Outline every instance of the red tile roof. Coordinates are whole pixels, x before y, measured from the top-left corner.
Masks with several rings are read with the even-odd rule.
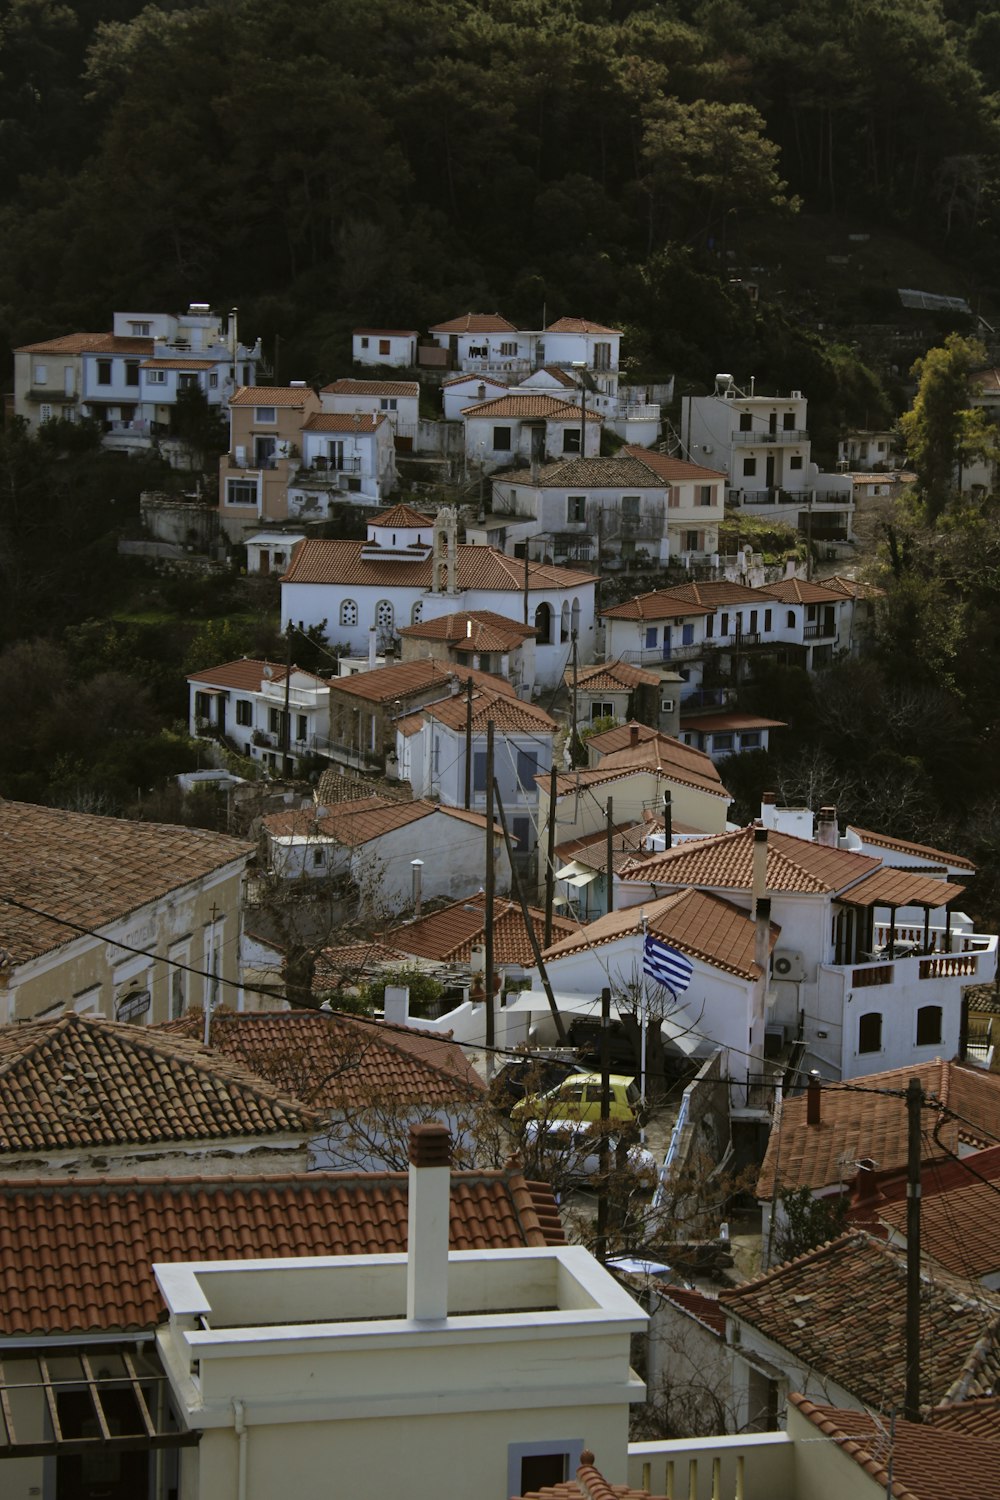
[[[635,863],[627,878],[679,886],[697,886],[721,890],[749,892],[752,887],[754,828],[753,824],[741,829],[693,841]],[[771,830],[767,842],[767,887],[769,892],[839,893],[880,868],[876,859]],[[605,757],[604,764],[616,757]]]
[[[480,417],[508,417],[522,419],[543,418],[547,420],[581,424],[581,408],[554,397],[540,393],[516,392],[463,409],[462,419]],[[586,410],[586,422],[603,423],[603,416],[592,410]]]
[[[594,1454],[584,1449],[575,1478],[555,1485],[545,1486],[535,1491],[528,1492],[519,1500],[666,1500],[666,1497],[652,1496],[648,1491],[624,1485],[614,1485],[608,1482],[596,1467]]]
[[[0,891],[34,910],[23,910],[0,899],[0,945],[16,965],[80,939],[74,925],[99,929],[188,884],[224,867],[243,865],[255,851],[251,844],[205,830],[126,820],[0,800]]]
[[[209,369],[225,361],[226,356],[220,355],[219,359],[184,358],[180,357],[158,357],[142,362],[141,369],[169,369],[186,370]]]
[[[490,478],[494,484],[503,483],[535,488],[625,489],[652,489],[662,493],[664,486],[645,465],[629,459],[602,457],[575,457],[543,465],[535,472],[523,468],[491,473]]]
[[[0,1181],[0,1333],[3,1337],[152,1329],[167,1315],[152,1270],[153,1263],[406,1252],[408,1175],[312,1172],[308,1174],[148,1180]],[[527,1182],[514,1166],[502,1170],[452,1173],[450,1243],[453,1250],[515,1248],[565,1243],[555,1202],[547,1185]]]
[[[14,353],[95,354],[152,355],[155,341],[150,337],[136,337],[102,333],[89,333],[81,332],[59,336],[17,348]]]
[[[616,660],[601,664],[596,664],[581,670],[577,673],[577,687],[588,692],[633,690],[642,686],[658,687],[660,683],[659,675],[621,660]],[[563,679],[567,686],[572,686],[573,672],[567,669]],[[627,738],[623,749],[630,742]]]
[[[948,1117],[938,1131],[941,1149],[936,1146],[934,1133],[940,1122],[940,1110],[926,1106],[922,1112],[925,1161],[958,1152],[960,1142],[979,1150],[1000,1140],[1000,1076],[954,1062],[938,1060],[867,1075],[853,1086],[827,1083],[821,1090],[821,1124],[807,1124],[805,1095],[783,1099],[779,1119],[772,1130],[757,1185],[758,1198],[771,1198],[777,1177],[779,1188],[809,1187],[816,1190],[845,1181],[845,1164],[871,1158],[884,1170],[903,1168],[907,1158],[907,1122],[904,1095],[910,1077],[918,1077],[926,1096],[934,1095],[960,1118]]]
[[[39,1021],[0,1029],[0,1152],[26,1152],[291,1135],[305,1139],[316,1124],[313,1110],[232,1060],[206,1052],[197,1041],[166,1035],[159,1029],[130,1026],[96,1017],[69,1014],[52,1021]]]
[[[409,329],[364,327],[357,327],[352,330],[353,335],[375,335],[405,337],[418,336],[420,330]]]
[[[927,1413],[926,1421],[938,1427],[996,1438],[1000,1430],[1000,1395],[960,1402],[953,1405],[934,1408]]]
[[[438,617],[402,627],[397,632],[402,638],[446,642],[456,649],[477,651],[510,651],[538,634],[536,628],[490,610],[467,610]]]
[[[364,558],[361,551],[371,545],[367,542],[306,538],[297,548],[283,581],[287,583],[358,585],[371,584],[429,589],[432,581],[432,563],[429,556],[411,560],[394,557],[384,560]],[[458,590],[502,591],[521,594],[524,587],[525,564],[491,547],[458,544]],[[595,587],[595,575],[584,571],[539,563],[528,563],[528,591]]]
[[[420,388],[419,382],[394,380],[374,381],[343,378],[321,387],[321,394],[379,397],[419,397]]]
[[[745,1284],[719,1292],[720,1307],[743,1320],[826,1380],[835,1382],[864,1404],[885,1412],[901,1404],[905,1385],[906,1253],[857,1230],[782,1265]],[[1000,1375],[1000,1300],[979,1287],[966,1289],[940,1274],[921,1278],[920,1400],[925,1407],[992,1393],[992,1382]]]
[[[852,824],[848,826],[849,831],[855,833],[863,842],[895,852],[905,853],[916,856],[927,862],[937,862],[974,872],[976,868],[973,862],[964,856],[946,852],[931,846],[897,838],[881,833],[868,830]]]
[[[685,597],[679,597],[673,590],[657,590],[643,594],[602,611],[602,618],[647,621],[703,616],[714,612],[714,605],[701,605]]]
[[[645,465],[665,483],[675,484],[693,481],[719,481],[728,484],[728,476],[724,473],[717,471],[635,445],[626,445],[621,451]]]
[[[658,1289],[660,1296],[672,1303],[720,1337],[725,1336],[726,1324],[726,1317],[717,1296],[706,1294],[696,1290],[690,1290],[677,1286],[667,1285]]]
[[[890,1429],[885,1422],[867,1413],[816,1404],[794,1392],[788,1398],[825,1438],[855,1461],[872,1480],[872,1489],[900,1500],[984,1500],[987,1496],[1000,1494],[1000,1441],[994,1413],[993,1425],[980,1431],[942,1429],[939,1424],[913,1423],[896,1417]]]
[[[657,728],[631,720],[625,723],[613,727],[589,738],[587,742],[587,750],[596,750],[600,757],[631,746],[632,741],[632,730],[637,731],[639,744],[658,737],[661,733]]]
[[[979,1281],[1000,1271],[1000,1146],[971,1154],[960,1161],[939,1160],[925,1165],[922,1172],[921,1205],[921,1251],[957,1276]],[[872,1208],[880,1221],[905,1239],[907,1223],[906,1183],[901,1172],[893,1183],[882,1184],[882,1174],[876,1174],[881,1191]]]
[[[315,393],[309,385],[278,387],[240,387],[230,399],[230,406],[264,406],[295,408],[303,406],[310,397],[315,402]]]
[[[516,696],[516,690],[510,682],[493,674],[480,671],[463,663],[443,662],[433,658],[419,658],[412,660],[332,679],[330,685],[334,693],[375,703],[389,703],[438,688],[442,696],[448,695],[454,685],[464,686],[469,680],[483,690],[503,696]]]
[[[755,924],[747,912],[721,899],[698,891],[685,890],[664,898],[610,913],[581,928],[576,928],[572,935],[554,943],[543,955],[547,962],[578,952],[616,942],[625,937],[640,938],[644,930],[661,937],[690,957],[744,979],[759,979],[762,970],[755,960]],[[776,941],[781,928],[771,924],[771,947]]]
[[[621,330],[582,318],[570,316],[566,316],[559,319],[546,327],[545,332],[589,333],[604,334],[619,334]]]
[[[885,597],[885,591],[875,585],[867,583],[842,575],[834,575],[823,578],[823,582],[825,587],[848,597],[864,600]]]
[[[845,904],[860,907],[886,906],[894,908],[917,905],[934,910],[958,899],[965,891],[966,887],[944,882],[935,876],[918,871],[895,868],[881,868],[853,886],[840,897]]]
[[[539,706],[512,696],[479,690],[474,693],[472,699],[471,727],[474,733],[481,734],[486,732],[488,723],[492,720],[497,733],[502,735],[527,734],[548,736],[555,734],[559,727],[555,720]],[[416,711],[454,729],[464,731],[469,721],[466,694],[450,697]]]
[[[442,389],[463,383],[491,385],[504,390],[508,388],[507,383],[484,374],[470,373],[464,373],[449,378],[441,383]]]
[[[469,962],[472,947],[482,941],[485,923],[485,898],[481,892],[416,921],[393,929],[388,938],[393,945],[417,956],[442,962]],[[519,903],[497,898],[494,908],[494,957],[497,965],[519,965],[530,968],[534,963],[534,955]],[[539,946],[544,942],[545,913],[529,905],[529,912]],[[554,917],[552,932],[567,936],[577,930],[575,923]]]
[[[284,683],[287,669],[285,664],[255,659],[243,658],[239,660],[204,669],[188,675],[188,682],[249,692],[262,691],[265,682]],[[317,687],[327,688],[329,681],[292,664],[292,672],[309,677]]]
[[[428,817],[441,816],[470,822],[486,831],[486,818],[479,813],[452,808],[426,799],[403,801],[374,795],[351,802],[337,803],[323,811],[308,809],[286,811],[266,816],[262,822],[268,833],[274,838],[327,838],[347,847],[356,847]]]
[[[690,729],[705,733],[716,731],[745,730],[753,730],[776,727],[787,727],[786,721],[777,721],[754,714],[734,712],[706,713],[699,715],[683,715],[681,722],[681,731]]]
[[[211,1052],[229,1058],[317,1109],[354,1112],[378,1104],[384,1108],[421,1103],[431,1109],[480,1096],[485,1087],[461,1048],[451,1040],[417,1029],[364,1019],[339,1012],[299,1011],[240,1013],[222,1008],[212,1016]],[[156,1031],[199,1039],[204,1018],[193,1013]]]
[[[784,579],[776,583],[768,584],[767,589],[768,595],[783,602],[807,604],[820,603],[843,603],[843,592],[825,587],[820,584],[794,577]]]
[[[490,314],[468,312],[468,313],[430,327],[429,333],[453,333],[458,334],[467,333],[518,332],[517,328],[498,313]]]
[[[708,754],[660,732],[653,738],[606,753],[601,758],[599,769],[609,774],[616,770],[631,768],[661,771],[671,780],[723,798],[728,802],[732,800],[722,781],[715,764]]]
[[[425,529],[434,525],[436,517],[418,511],[405,503],[397,503],[386,510],[377,512],[368,518],[368,525],[380,528]]]
[[[303,424],[302,431],[339,432],[354,433],[358,435],[370,435],[384,424],[387,420],[386,414],[381,412],[348,413],[314,412]]]

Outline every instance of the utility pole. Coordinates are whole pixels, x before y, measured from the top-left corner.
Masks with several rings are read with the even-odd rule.
[[[286,669],[283,719],[282,724],[282,747],[284,760],[283,771],[285,776],[289,776],[291,772],[290,757],[290,681],[292,666],[292,626],[289,621],[286,632]]]
[[[609,794],[606,806],[606,846],[607,868],[606,884],[607,892],[607,911],[609,915],[614,909],[614,899],[613,840],[613,799]]]
[[[515,897],[519,904],[527,933],[549,1006],[560,1044],[565,1045],[567,1040],[564,1024],[559,1012],[543,958],[515,863],[501,795],[498,786],[494,792],[506,849],[511,866],[512,881]]]
[[[486,865],[484,891],[485,1003],[486,1072],[488,1081],[492,1078],[495,1039],[494,1018],[494,937],[495,861],[494,832],[494,722],[491,717],[487,723],[486,772]]]
[[[524,545],[523,601],[523,623],[529,626],[529,597],[530,563],[529,559],[530,541],[526,539]]]
[[[466,811],[471,810],[472,764],[473,679],[469,677],[466,684],[466,717],[465,750],[464,806]]]
[[[919,1078],[911,1078],[906,1091],[906,1103],[908,1127],[907,1213],[906,1244],[907,1291],[906,1300],[906,1376],[904,1406],[904,1416],[907,1421],[920,1422],[920,1278],[921,1186],[921,1113],[923,1102],[923,1091]]]
[[[609,1127],[610,1123],[610,1031],[611,989],[605,986],[601,993],[601,1017],[600,1050],[601,1085],[599,1162],[599,1179],[597,1213],[596,1257],[602,1263],[606,1263],[607,1255],[610,1161]]]
[[[218,909],[214,902],[211,909],[209,949],[209,971],[211,978],[205,1005],[203,1036],[203,1045],[207,1048],[210,1044],[210,1039],[212,1015],[217,1003],[218,973],[217,951],[215,938]]]
[[[572,696],[570,742],[571,761],[575,761],[576,750],[579,740],[577,720],[578,708],[578,687],[577,636],[575,631],[572,637],[571,649],[572,669]]]
[[[544,938],[546,950],[551,944],[554,900],[557,785],[558,773],[554,760],[550,768],[548,821],[547,830],[547,855],[545,889],[545,923]]]

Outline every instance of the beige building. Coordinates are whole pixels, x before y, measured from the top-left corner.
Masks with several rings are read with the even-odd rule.
[[[110,818],[15,802],[0,802],[0,953],[0,1025],[74,1012],[143,1024],[165,1021],[210,1000],[239,996],[239,944],[243,879],[254,846],[223,835],[203,830]]]
[[[220,458],[219,508],[222,531],[238,542],[263,521],[284,521],[288,514],[288,483],[301,466],[302,427],[322,409],[318,395],[303,382],[285,387],[245,387],[238,390],[229,402],[230,426],[230,450]]]

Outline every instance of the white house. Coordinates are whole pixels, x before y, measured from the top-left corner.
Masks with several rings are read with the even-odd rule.
[[[507,377],[507,382],[528,372],[531,367],[535,335],[518,329],[498,313],[484,314],[471,312],[430,327],[429,333],[437,345],[447,353],[450,367],[465,373],[482,374],[499,374]]]
[[[850,471],[884,472],[896,468],[898,456],[898,434],[891,430],[848,431],[838,442],[838,462]]]
[[[771,730],[786,727],[785,723],[747,712],[724,709],[717,712],[697,713],[685,716],[680,722],[679,735],[683,742],[705,752],[714,760],[722,760],[734,754],[769,750]]]
[[[580,571],[517,561],[489,548],[458,544],[456,514],[445,509],[432,521],[401,505],[369,521],[366,542],[307,539],[297,549],[282,583],[282,621],[306,627],[324,622],[332,639],[347,644],[353,656],[368,654],[371,630],[392,636],[398,626],[420,622],[468,609],[492,611],[501,615],[521,612],[526,594],[529,622],[536,630],[536,682],[541,687],[555,687],[570,659],[575,635],[579,661],[588,663],[594,655],[594,576]]]
[[[535,648],[536,628],[487,610],[466,610],[397,628],[403,662],[429,657],[442,662],[454,662],[503,679],[510,684],[521,698],[531,697],[536,681]]]
[[[726,476],[717,470],[690,463],[658,452],[627,445],[622,451],[622,457],[629,456],[645,464],[666,488],[666,510],[667,556],[687,563],[710,563],[719,550],[718,529],[724,518],[727,481]]]
[[[300,431],[301,463],[288,480],[287,514],[293,519],[321,519],[329,515],[332,503],[349,499],[353,504],[381,504],[396,485],[395,455],[392,426],[387,413],[371,411],[365,413],[322,410],[307,417]]]
[[[810,534],[813,540],[844,541],[852,538],[854,502],[850,477],[843,474],[823,474],[812,461],[806,397],[795,389],[787,396],[766,396],[739,391],[731,375],[719,374],[712,395],[682,398],[681,443],[690,461],[725,472],[729,480],[728,502],[761,517],[782,519]]]
[[[488,399],[502,396],[508,389],[507,382],[495,376],[471,373],[454,376],[442,382],[441,391],[444,419],[450,421],[458,421],[467,407],[480,404]]]
[[[465,453],[467,462],[484,469],[492,469],[518,458],[526,464],[581,454],[582,432],[586,432],[584,456],[593,457],[599,455],[603,418],[590,408],[584,413],[580,408],[554,396],[516,392],[464,408],[461,414],[465,427]]]
[[[417,330],[357,328],[352,331],[352,358],[356,364],[368,366],[385,366],[401,368],[414,368],[417,363],[417,345],[419,334]]]
[[[326,744],[330,731],[330,687],[328,681],[298,667],[245,658],[189,675],[189,731],[193,737],[218,740],[274,771],[293,770],[298,760]]]
[[[351,379],[340,379],[321,388],[320,399],[323,412],[342,414],[360,413],[367,416],[384,414],[391,428],[397,449],[408,450],[414,446],[418,431],[420,386],[416,381],[375,381]]]

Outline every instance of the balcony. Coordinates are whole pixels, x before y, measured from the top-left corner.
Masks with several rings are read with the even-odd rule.
[[[792,1500],[796,1497],[796,1445],[786,1432],[765,1433],[637,1443],[629,1443],[627,1478],[630,1486],[646,1488],[671,1500],[693,1497],[702,1500]]]
[[[704,643],[694,643],[685,645],[671,645],[634,650],[615,651],[614,657],[636,665],[667,664],[671,662],[697,659],[703,655],[705,648]]]

